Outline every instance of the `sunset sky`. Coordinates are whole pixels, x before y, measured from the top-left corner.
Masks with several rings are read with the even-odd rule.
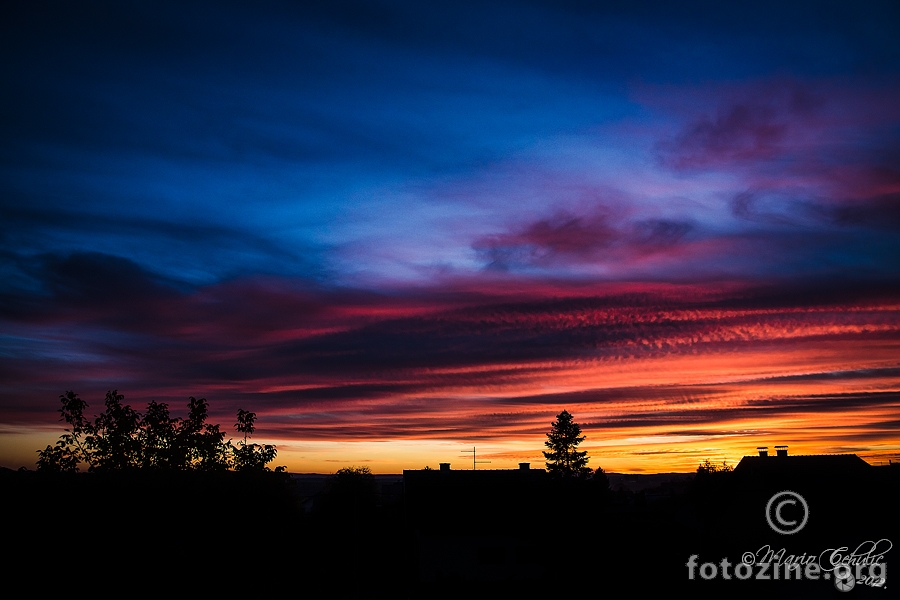
[[[256,441],[278,444],[276,463],[293,471],[329,473],[352,464],[386,474],[446,462],[470,469],[472,445],[489,468],[512,468],[522,460],[542,468],[545,435],[557,413],[566,408],[582,426],[591,467],[620,472],[693,471],[704,458],[733,464],[759,446],[789,445],[791,454],[855,452],[873,464],[900,459],[900,7],[897,2],[572,2],[263,2],[4,2],[0,20],[0,466],[34,468],[36,452],[61,434],[58,395],[74,389],[97,414],[107,390],[116,389],[137,409],[156,399],[183,417],[189,395],[208,398],[213,419],[232,431],[238,407],[258,413]]]

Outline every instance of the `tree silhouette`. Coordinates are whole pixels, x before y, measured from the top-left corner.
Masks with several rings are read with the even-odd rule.
[[[697,473],[699,475],[704,475],[716,473],[725,473],[733,471],[733,467],[727,463],[725,459],[720,466],[707,459],[698,466]]]
[[[237,422],[235,425],[237,431],[244,434],[244,444],[247,445],[247,440],[254,431],[255,430],[254,423],[257,417],[255,413],[239,409],[237,413]]]
[[[183,468],[187,462],[181,451],[178,438],[180,419],[171,419],[168,404],[151,401],[141,423],[141,439],[143,450],[143,459],[142,464],[143,468],[166,469],[174,469]]]
[[[346,467],[338,470],[333,477],[331,483],[331,491],[338,494],[352,496],[368,496],[374,499],[375,495],[375,478],[368,466],[360,467]]]
[[[38,471],[75,472],[83,464],[91,471],[119,471],[132,469],[218,471],[229,469],[267,471],[266,465],[275,458],[277,451],[274,445],[247,444],[247,439],[255,429],[256,413],[242,410],[238,412],[238,431],[244,434],[244,442],[237,448],[224,440],[225,435],[218,424],[207,424],[209,404],[205,398],[189,397],[187,418],[171,418],[168,404],[151,401],[144,416],[123,402],[124,396],[113,390],[106,393],[105,410],[92,421],[83,415],[87,404],[71,391],[61,395],[60,420],[65,421],[68,426],[55,445],[38,451]]]
[[[604,497],[610,493],[610,483],[608,477],[602,468],[598,467],[592,476],[592,483],[599,494]]]
[[[237,422],[235,426],[237,431],[244,434],[244,439],[234,451],[235,469],[239,471],[262,471],[267,470],[266,464],[274,460],[277,453],[276,446],[270,445],[248,444],[247,440],[255,430],[254,424],[257,417],[255,413],[239,409],[237,415]]]
[[[44,471],[71,472],[77,471],[79,463],[91,464],[90,455],[85,443],[85,437],[93,432],[91,424],[84,415],[84,410],[88,405],[71,390],[59,396],[62,406],[58,411],[61,415],[60,420],[65,421],[70,427],[65,429],[65,433],[61,435],[55,446],[48,445],[44,450],[38,451],[39,455],[37,463],[38,469]]]
[[[95,419],[91,434],[87,439],[87,445],[93,451],[92,455],[93,461],[92,468],[99,471],[114,470],[121,470],[140,466],[142,449],[139,437],[141,415],[126,404],[121,403],[125,396],[114,390],[107,392],[105,402],[106,410]]]
[[[39,455],[37,462],[38,471],[53,472],[74,472],[78,471],[79,457],[72,449],[71,445],[62,436],[54,446],[48,445],[44,450],[38,451]]]
[[[328,507],[333,511],[339,514],[358,519],[368,514],[374,509],[377,502],[376,481],[374,476],[368,467],[346,467],[338,470],[331,479],[327,496]],[[354,528],[358,525],[351,520],[345,524]]]
[[[224,433],[220,429],[219,424],[207,424],[209,402],[204,398],[197,399],[191,396],[188,403],[189,413],[179,432],[179,444],[185,454],[188,465],[195,470],[208,471],[215,471],[227,469],[229,465],[229,458],[232,448],[229,443],[224,442]]]
[[[592,472],[587,465],[589,459],[586,451],[578,451],[577,447],[585,438],[581,433],[580,426],[574,422],[572,415],[564,410],[557,415],[557,420],[551,424],[551,430],[547,434],[545,445],[549,450],[543,452],[548,470],[552,475],[565,478],[588,478]]]

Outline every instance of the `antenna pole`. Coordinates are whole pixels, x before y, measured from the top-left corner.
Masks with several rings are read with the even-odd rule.
[[[492,461],[477,461],[476,458],[476,448],[477,447],[473,446],[472,450],[465,450],[461,452],[466,453],[472,453],[473,455],[473,470],[476,470],[478,462],[479,463],[489,463]]]

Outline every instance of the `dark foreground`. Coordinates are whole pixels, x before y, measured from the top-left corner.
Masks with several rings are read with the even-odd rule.
[[[765,474],[712,473],[638,492],[611,492],[591,482],[556,482],[541,472],[408,472],[398,493],[381,492],[366,481],[327,487],[312,498],[287,474],[181,473],[48,474],[0,471],[6,555],[1,569],[5,584],[20,581],[42,598],[55,591],[119,593],[188,590],[209,594],[240,593],[258,597],[268,593],[341,598],[579,597],[694,598],[889,598],[900,583],[896,549],[883,552],[897,539],[898,467],[880,467],[857,473]],[[851,561],[887,563],[885,582],[867,579],[868,564],[850,592],[842,592],[820,572],[816,580],[773,580],[774,571],[755,565],[747,579],[738,579],[734,567],[748,551],[756,562],[779,562],[766,556],[765,548],[784,552],[781,563],[806,555],[827,564],[829,557],[859,555]],[[771,530],[764,515],[769,497],[785,489],[799,493],[809,505],[808,522],[800,532],[784,535]],[[789,522],[800,515],[788,504],[781,515]]]

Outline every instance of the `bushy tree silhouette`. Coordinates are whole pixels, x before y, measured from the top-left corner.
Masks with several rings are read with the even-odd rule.
[[[70,426],[64,429],[65,433],[61,435],[55,446],[48,445],[44,450],[38,451],[39,455],[37,463],[38,469],[42,471],[73,472],[77,471],[79,463],[91,464],[90,453],[85,439],[93,433],[92,423],[84,415],[84,409],[88,406],[74,391],[68,391],[59,397],[62,406],[59,410],[61,421],[65,421]]]
[[[178,433],[180,421],[170,417],[168,404],[151,401],[143,418],[141,430],[141,442],[143,450],[143,460],[141,465],[145,468],[166,469],[181,468],[185,462],[179,454]]]
[[[697,473],[699,475],[706,475],[716,473],[725,473],[733,471],[733,467],[727,463],[724,459],[721,465],[711,462],[708,458],[698,466]]]
[[[254,424],[257,417],[255,413],[241,409],[239,409],[237,413],[237,423],[234,425],[237,431],[244,434],[244,444],[246,445],[248,437],[250,437],[255,430]]]
[[[331,481],[331,492],[339,495],[363,497],[367,497],[374,501],[376,490],[376,485],[375,478],[368,467],[348,467],[340,469],[335,473]]]
[[[87,439],[88,447],[92,449],[93,467],[97,471],[122,470],[140,466],[142,450],[140,436],[141,415],[126,404],[121,403],[125,396],[115,390],[107,392],[105,402],[106,410],[95,419],[91,434]]]
[[[336,514],[343,515],[351,519],[345,525],[354,529],[359,525],[353,520],[363,518],[375,508],[377,501],[376,480],[369,467],[362,467],[348,467],[337,470],[330,481],[326,501],[326,509]]]
[[[239,471],[262,471],[267,469],[266,465],[274,459],[277,453],[276,446],[270,445],[248,444],[248,439],[255,430],[256,413],[239,409],[237,415],[237,422],[235,426],[237,431],[244,434],[244,440],[238,443],[238,447],[234,451],[234,459],[235,469]]]
[[[188,403],[189,413],[179,433],[181,447],[191,468],[203,471],[215,471],[228,469],[232,450],[229,442],[224,441],[224,434],[218,424],[207,424],[209,402],[204,398],[197,399],[191,396]]]
[[[64,438],[66,436],[62,436],[54,446],[48,445],[44,450],[38,451],[39,455],[37,462],[38,471],[51,472],[76,472],[80,461],[78,455]]]
[[[592,472],[587,465],[589,459],[586,451],[578,451],[577,446],[586,439],[581,433],[580,426],[573,420],[573,416],[564,409],[551,425],[551,430],[547,434],[545,445],[549,450],[543,452],[548,470],[552,475],[565,478],[588,478]]]
[[[182,419],[171,417],[168,404],[152,401],[148,404],[146,413],[142,415],[123,402],[124,396],[113,390],[106,393],[105,410],[92,421],[83,414],[88,405],[71,390],[61,395],[60,419],[69,426],[54,446],[38,451],[38,471],[76,472],[81,464],[87,466],[88,471],[120,471],[133,469],[219,471],[228,469],[266,471],[266,465],[274,459],[277,451],[274,445],[247,444],[247,439],[254,430],[255,412],[238,411],[238,431],[245,434],[243,443],[236,447],[226,441],[219,425],[207,423],[209,404],[205,398],[189,397],[187,418]]]

